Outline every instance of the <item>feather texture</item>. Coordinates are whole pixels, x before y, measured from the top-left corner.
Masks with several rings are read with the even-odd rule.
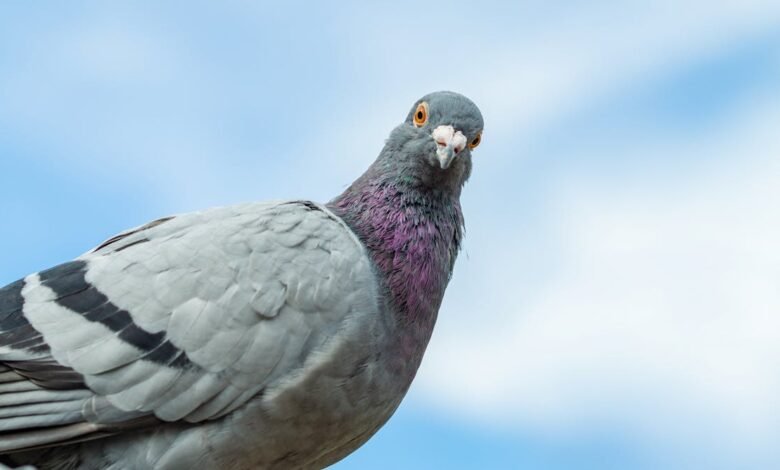
[[[128,420],[137,418],[140,412],[168,421],[200,422],[224,415],[301,365],[327,340],[320,325],[343,322],[353,310],[356,296],[372,296],[371,271],[362,247],[337,219],[323,209],[314,212],[298,204],[273,203],[247,205],[179,216],[118,236],[77,260],[31,276],[7,288],[2,307],[11,329],[28,328],[30,338],[44,338],[51,357],[16,361],[18,350],[6,364],[0,386],[0,430],[43,428],[86,420],[76,399],[106,398],[113,422],[121,421],[119,410],[126,410]],[[40,408],[39,414],[19,415],[26,404],[67,400],[67,407]],[[248,247],[248,257],[236,258],[230,254],[239,250],[234,244]],[[322,257],[322,246],[346,259]],[[31,434],[24,439],[25,445],[38,445]],[[97,425],[101,415],[93,409],[90,418]],[[311,249],[300,246],[305,240],[312,240]],[[215,239],[214,231],[232,235]],[[350,270],[336,269],[345,262],[351,266]],[[55,391],[78,386],[77,391]]]

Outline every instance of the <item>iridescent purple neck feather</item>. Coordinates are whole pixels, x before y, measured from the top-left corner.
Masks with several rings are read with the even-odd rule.
[[[464,221],[459,200],[461,183],[456,184],[440,181],[428,181],[416,173],[411,173],[386,163],[393,158],[394,149],[386,147],[376,163],[342,194],[329,203],[330,208],[345,221],[365,245],[382,276],[393,306],[402,323],[414,323],[423,328],[432,328],[455,262],[462,238]],[[430,173],[429,169],[417,168],[425,173]]]

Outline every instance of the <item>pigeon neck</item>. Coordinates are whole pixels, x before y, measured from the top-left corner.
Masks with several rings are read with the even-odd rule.
[[[395,178],[372,175],[370,170],[342,194],[329,203],[329,207],[345,221],[366,246],[376,266],[383,276],[389,296],[402,324],[414,324],[429,338],[452,270],[462,237],[463,219],[457,194],[400,182]]]

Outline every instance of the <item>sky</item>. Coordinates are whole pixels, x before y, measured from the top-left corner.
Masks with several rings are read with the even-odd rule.
[[[481,108],[486,123],[483,142],[474,154],[474,170],[461,198],[468,232],[424,362],[401,409],[372,440],[334,469],[711,469],[780,467],[780,178],[780,4],[774,0],[617,2],[452,2],[332,2],[328,4],[233,1],[1,2],[0,20],[0,285],[79,255],[115,233],[161,216],[246,201],[297,198],[326,201],[341,191],[375,159],[391,129],[403,120],[417,97],[447,88],[467,95]]]

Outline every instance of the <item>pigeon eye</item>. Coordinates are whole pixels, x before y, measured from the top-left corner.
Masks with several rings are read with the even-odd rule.
[[[418,106],[414,114],[414,125],[417,127],[421,127],[427,122],[428,118],[428,107],[427,103],[423,102],[418,105]]]
[[[476,135],[476,137],[468,144],[469,148],[473,150],[475,148],[481,143],[482,137],[481,138],[482,134],[481,132]]]

